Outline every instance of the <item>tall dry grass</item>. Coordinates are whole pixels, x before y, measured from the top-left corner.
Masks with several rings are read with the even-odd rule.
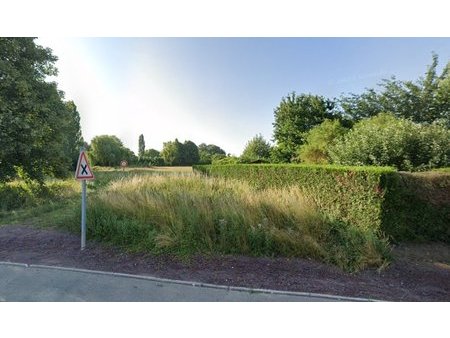
[[[150,176],[146,175],[124,178],[112,182],[92,198],[89,204],[88,217],[89,235],[95,238],[118,244],[137,251],[164,252],[173,252],[178,254],[207,253],[290,256],[307,257],[333,263],[347,270],[358,270],[367,266],[379,266],[386,261],[387,244],[375,234],[365,233],[347,224],[340,223],[326,218],[311,203],[305,199],[298,188],[292,187],[283,189],[255,190],[245,183],[217,178],[207,178],[194,175],[186,176]]]

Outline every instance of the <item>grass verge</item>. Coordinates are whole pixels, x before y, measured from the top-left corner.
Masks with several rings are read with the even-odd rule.
[[[298,188],[256,190],[242,182],[196,176],[136,175],[113,181],[90,198],[88,212],[88,237],[103,241],[134,251],[142,251],[156,253],[172,253],[183,256],[198,253],[304,257],[334,264],[347,271],[357,271],[365,268],[384,265],[389,255],[389,244],[378,234],[331,219],[319,213],[315,207],[305,199]],[[79,226],[79,215],[65,222],[75,231]]]

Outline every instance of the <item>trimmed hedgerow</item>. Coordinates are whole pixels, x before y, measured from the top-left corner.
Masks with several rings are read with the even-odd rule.
[[[286,187],[292,185],[299,186],[307,197],[313,200],[322,211],[333,218],[348,222],[362,229],[379,229],[381,225],[381,206],[383,202],[385,175],[395,172],[394,168],[386,167],[349,167],[330,165],[286,165],[280,164],[258,165],[245,165],[204,166],[195,166],[194,169],[213,176],[218,176],[235,179],[244,179],[256,188],[261,189],[272,187]]]
[[[450,243],[450,204],[449,200],[450,182],[450,175],[443,173],[435,173],[432,179],[424,173],[420,174],[401,173],[390,167],[358,166],[354,167],[327,165],[246,165],[207,166],[194,166],[195,170],[209,175],[237,179],[243,179],[247,181],[253,186],[260,189],[296,185],[300,187],[305,195],[316,203],[319,208],[326,214],[335,219],[347,222],[361,229],[370,229],[377,232],[381,231],[395,241],[412,240],[437,240]]]
[[[400,172],[396,175],[389,176],[387,184],[389,188],[385,195],[382,207],[382,226],[384,231],[395,241],[409,240],[426,240],[439,241],[450,243],[450,174],[443,172],[432,172],[416,173]]]

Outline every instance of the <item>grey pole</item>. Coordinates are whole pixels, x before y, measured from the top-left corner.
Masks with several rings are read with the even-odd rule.
[[[81,250],[84,250],[86,242],[86,180],[82,180],[82,201],[81,220]]]
[[[81,250],[84,250],[86,241],[86,180],[82,180],[81,182],[82,194],[81,216]],[[83,145],[80,148],[80,154],[85,150]]]

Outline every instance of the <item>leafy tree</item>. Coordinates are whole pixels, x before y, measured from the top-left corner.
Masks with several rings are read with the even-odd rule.
[[[0,181],[7,181],[12,179],[20,173],[23,177],[43,182],[45,175],[58,176],[63,176],[67,175],[76,157],[75,150],[82,140],[79,122],[79,115],[73,102],[65,103],[63,93],[57,89],[56,82],[46,82],[47,76],[57,75],[57,70],[54,65],[57,59],[50,49],[36,45],[33,38],[0,38]]]
[[[176,138],[172,143],[172,141],[166,142],[163,143],[163,148],[161,152],[161,156],[164,160],[165,164],[171,166],[177,166],[181,165],[182,151],[182,143],[179,142]]]
[[[145,143],[143,134],[142,133],[139,137],[138,154],[139,158],[143,157],[145,152]]]
[[[147,149],[146,151],[145,149],[144,156],[148,158],[154,157],[158,157],[160,156],[160,152],[158,150],[152,149]]]
[[[160,152],[154,149],[147,149],[149,150],[145,150],[144,154],[140,159],[141,164],[152,166],[162,166],[164,165],[164,161],[162,157],[160,156]]]
[[[322,123],[312,128],[306,135],[306,142],[299,147],[297,161],[316,164],[323,164],[330,163],[330,156],[328,150],[334,143],[337,140],[345,134],[348,130],[347,128],[343,127],[339,120],[327,120]]]
[[[261,134],[259,134],[252,138],[246,145],[243,152],[240,157],[242,162],[246,163],[259,162],[269,162],[271,150],[271,146],[264,138]]]
[[[364,93],[359,95],[353,94],[349,96],[343,96],[339,101],[342,114],[356,121],[366,118],[375,116],[382,112],[391,112],[396,116],[402,118],[406,118],[418,123],[432,123],[441,119],[450,128],[450,62],[448,62],[439,76],[437,74],[438,56],[433,54],[432,59],[432,63],[428,68],[424,77],[419,78],[416,82],[410,81],[400,81],[393,77],[389,79],[385,79],[379,84],[380,90],[369,89]]]
[[[305,133],[314,126],[320,124],[327,118],[331,119],[336,117],[334,114],[334,102],[326,99],[322,96],[302,94],[298,95],[294,92],[282,98],[281,102],[274,112],[275,117],[274,128],[274,139],[276,142],[276,149],[273,156],[279,161],[288,162],[294,157],[298,147],[304,143],[305,139]]]
[[[93,138],[90,145],[90,152],[89,152],[93,165],[106,166],[116,166],[120,165],[120,160],[126,160],[130,165],[136,162],[136,157],[132,151],[124,146],[122,142],[118,137],[109,135],[101,135]]]
[[[63,144],[64,148],[64,152],[71,158],[71,169],[75,171],[79,155],[79,151],[80,147],[84,145],[84,141],[81,134],[80,118],[79,113],[75,104],[72,100],[65,103],[66,111],[68,118],[64,120],[66,123],[61,127],[64,129],[65,139]]]
[[[224,150],[217,146],[213,144],[205,145],[207,144],[203,143],[198,146],[199,156],[199,163],[204,164],[211,164],[213,159],[213,157],[224,157],[226,156],[226,152]]]
[[[374,117],[360,121],[346,134],[327,150],[334,163],[346,165],[366,165],[393,166],[401,170],[421,170],[450,165],[450,130],[440,123],[426,124],[418,124],[406,119],[396,118],[393,114],[381,113]]]
[[[190,166],[198,163],[200,159],[199,155],[199,151],[197,145],[191,141],[185,141],[182,147],[182,152],[181,165],[188,166]]]
[[[176,140],[163,143],[163,149],[161,152],[161,156],[164,160],[165,164],[171,166],[189,166],[195,164],[199,162],[199,154],[198,147],[191,141],[185,141],[183,144],[178,141],[178,139],[174,139]]]

